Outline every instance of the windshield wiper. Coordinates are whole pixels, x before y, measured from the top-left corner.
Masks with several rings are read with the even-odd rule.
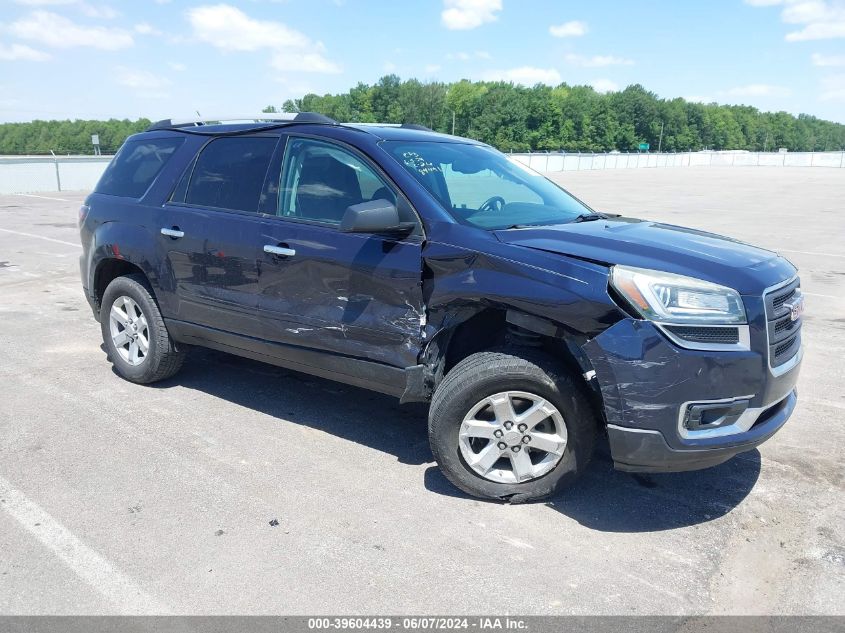
[[[574,223],[578,223],[582,222],[593,221],[603,219],[607,219],[608,216],[602,213],[594,212],[588,213],[583,213],[577,216],[571,221]]]

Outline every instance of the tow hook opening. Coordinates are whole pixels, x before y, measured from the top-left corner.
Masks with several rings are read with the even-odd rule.
[[[689,430],[713,429],[734,424],[749,406],[750,402],[747,398],[723,403],[691,403],[687,405],[683,420],[684,427]]]

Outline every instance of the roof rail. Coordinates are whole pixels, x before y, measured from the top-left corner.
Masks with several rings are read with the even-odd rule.
[[[433,132],[431,128],[419,124],[411,123],[377,123],[379,122],[367,123],[352,122],[348,123],[344,123],[344,125],[360,126],[365,127],[388,127],[410,129]]]
[[[262,113],[255,115],[239,116],[174,118],[157,121],[148,127],[147,131],[175,128],[189,127],[220,123],[255,122],[286,123],[304,123],[337,124],[335,120],[321,114],[312,112],[302,112],[298,113]]]

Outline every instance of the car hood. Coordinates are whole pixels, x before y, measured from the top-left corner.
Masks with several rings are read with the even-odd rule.
[[[698,230],[631,218],[615,217],[596,221],[495,231],[496,237],[504,243],[611,265],[621,264],[687,275],[731,287],[743,294],[759,294],[766,288],[794,276],[795,268],[776,253],[729,238]]]

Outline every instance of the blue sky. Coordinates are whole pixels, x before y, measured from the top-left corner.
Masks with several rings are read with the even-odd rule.
[[[341,92],[361,81],[371,83],[390,72],[423,80],[503,79],[526,84],[590,84],[605,92],[638,82],[661,96],[753,105],[765,110],[785,110],[845,122],[845,0],[426,0],[256,0],[217,2],[166,0],[0,0],[0,121],[24,121],[36,118],[164,118],[200,112],[205,115],[248,114],[309,92]]]

